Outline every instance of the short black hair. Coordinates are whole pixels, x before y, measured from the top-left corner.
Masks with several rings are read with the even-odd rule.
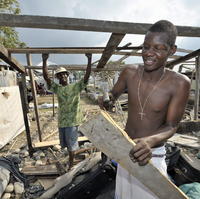
[[[175,44],[177,34],[178,34],[176,26],[175,26],[169,21],[165,20],[161,20],[155,23],[150,27],[148,31],[153,32],[162,32],[167,34],[168,36],[168,43],[170,46],[174,46]]]

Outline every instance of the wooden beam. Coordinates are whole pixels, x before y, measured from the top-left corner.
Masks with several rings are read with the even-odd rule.
[[[188,54],[173,61],[167,63],[166,66],[167,67],[172,69],[173,67],[174,66],[181,63],[193,58],[200,55],[200,49],[199,49],[195,51],[193,51],[193,52]]]
[[[97,66],[97,68],[103,68],[106,64],[112,55],[115,50],[122,40],[124,38],[125,34],[120,34],[112,33],[112,34],[107,44],[105,49],[104,50],[99,62]]]
[[[71,53],[78,53],[76,52],[85,53],[91,53],[96,54],[101,53],[104,51],[105,47],[51,47],[47,48],[41,47],[28,47],[26,48],[7,48],[7,49],[9,53],[22,54],[27,53],[34,54],[51,53],[55,54],[60,53],[58,54],[64,53],[62,54]],[[121,47],[117,47],[115,52],[127,52],[127,51],[121,51],[123,50],[130,50],[136,52],[140,50],[142,50],[142,46],[131,46],[125,47],[127,46],[123,46]],[[177,52],[189,53],[194,52],[191,50],[183,49],[181,48],[177,48]],[[129,52],[131,51],[128,51]]]
[[[48,141],[38,142],[33,144],[33,147],[36,148],[48,147],[60,144],[60,141],[58,140],[51,140],[53,141]],[[80,136],[79,138],[78,136],[78,142],[84,142],[88,141],[88,138],[84,136]]]
[[[200,89],[199,91],[200,87],[200,57],[199,55],[196,59],[195,68],[195,95],[194,110],[194,120],[197,120],[198,119],[199,105],[199,99]]]
[[[70,71],[85,71],[86,69],[86,65],[79,65],[75,66],[69,65],[49,65],[48,68],[48,70],[54,70],[59,67],[63,67]],[[129,66],[131,66],[131,64],[127,64],[125,65],[121,65],[121,67],[111,68],[92,68],[91,70],[94,72],[109,71],[121,71],[124,67]],[[30,69],[42,70],[42,66],[31,66]],[[134,65],[133,63],[132,65]]]
[[[88,53],[95,54],[102,54],[104,51],[104,49],[80,49],[82,48],[78,49],[72,48],[67,49],[63,48],[58,49],[54,48],[51,49],[47,48],[19,48],[15,49],[8,49],[9,51],[9,53],[22,54],[28,53],[31,54],[45,54],[43,53],[50,54],[84,54]],[[116,55],[131,56],[140,56],[143,54],[133,51],[121,51],[117,50],[112,53]],[[173,55],[169,57],[175,59],[182,57],[181,56],[175,55]]]
[[[48,176],[48,177],[52,175],[59,175],[58,169],[57,168],[55,164],[48,165],[46,164],[47,165],[31,166],[26,166],[22,168],[22,172],[27,175],[32,176]]]
[[[181,48],[177,48],[177,50],[175,51],[179,52],[188,53],[192,53],[194,51],[190,50]]]
[[[39,140],[42,141],[41,129],[40,124],[39,115],[38,108],[38,104],[36,91],[35,80],[32,69],[28,69],[30,79],[31,87],[31,91],[33,96],[34,106],[36,121],[38,130]],[[31,55],[29,54],[26,55],[28,67],[29,66],[33,65],[32,64]]]
[[[102,51],[106,48],[104,47],[50,47],[46,48],[42,47],[27,47],[25,48],[7,48],[7,50],[11,53],[33,53],[31,52],[35,53],[41,50],[51,50],[51,51],[59,53],[60,52],[67,52],[69,50],[94,50],[95,53],[95,50],[102,50]],[[116,50],[138,50],[142,49],[142,46],[120,46],[122,47],[117,47]],[[177,50],[178,52],[178,49]]]
[[[5,48],[1,45],[0,46],[0,59],[1,59],[12,67],[19,72],[23,73],[25,72],[25,68],[20,64],[19,64],[17,60],[12,57],[11,56],[7,49]]]
[[[121,34],[146,34],[147,31],[152,24],[142,23],[138,23],[118,22],[114,21],[96,20],[87,19],[73,18],[56,17],[48,16],[44,16],[22,15],[0,14],[0,22],[1,26],[17,27],[32,28],[52,29],[73,30],[85,31],[106,32],[113,32]],[[194,37],[200,37],[200,27],[182,26],[177,26],[179,36]]]
[[[21,77],[18,82],[19,87],[20,95],[22,106],[23,115],[26,135],[28,148],[29,154],[32,157],[34,150],[33,150],[31,134],[29,124],[28,114],[26,102],[26,97],[27,97],[25,93],[26,87],[25,77],[25,73],[23,73]]]
[[[176,134],[172,136],[174,137],[169,138],[167,142],[172,142],[176,144],[177,145],[185,146],[191,148],[196,149],[200,149],[200,145],[199,140],[197,137],[185,135],[180,134],[176,133]]]
[[[45,53],[54,54],[83,54],[87,53],[98,54],[102,54],[104,52],[104,48],[100,49],[86,48],[78,48],[80,49],[72,48],[67,48],[69,49],[62,48],[58,49],[54,48],[18,48],[14,49],[9,49],[7,50],[11,53],[20,54],[28,53],[33,54],[41,54]],[[130,52],[128,51],[122,50],[124,51],[114,51],[113,53],[117,55],[125,55]],[[131,55],[140,56],[141,56],[141,53],[135,53]]]

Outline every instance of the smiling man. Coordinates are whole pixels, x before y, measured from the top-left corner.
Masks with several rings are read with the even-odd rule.
[[[69,73],[66,69],[62,67],[57,69],[55,73],[56,78],[59,80],[59,84],[55,83],[49,78],[47,70],[47,64],[48,54],[42,54],[43,62],[43,75],[45,79],[50,90],[54,92],[57,96],[58,100],[58,120],[59,134],[60,144],[62,148],[67,147],[69,154],[69,169],[71,169],[73,165],[75,152],[79,148],[78,143],[78,127],[81,123],[83,118],[80,106],[80,95],[81,91],[85,88],[88,82],[91,71],[91,64],[92,54],[86,54],[88,59],[88,63],[86,71],[84,78],[77,82],[68,85],[68,79]]]
[[[125,129],[127,133],[134,141],[136,145],[130,153],[132,160],[142,166],[148,163],[151,158],[153,164],[165,175],[167,175],[165,159],[165,149],[164,145],[168,138],[170,138],[176,132],[177,126],[183,116],[190,89],[190,82],[188,78],[183,75],[166,68],[165,67],[168,57],[172,55],[176,52],[176,47],[175,42],[177,34],[176,28],[170,21],[162,20],[151,26],[145,36],[142,52],[142,56],[144,64],[138,66],[126,68],[122,71],[118,80],[111,91],[110,94],[111,103],[114,103],[117,98],[126,90],[128,93],[128,117]],[[119,165],[118,168],[116,182],[116,199],[152,199],[157,197],[152,193],[142,184]],[[102,106],[108,107],[105,101]]]

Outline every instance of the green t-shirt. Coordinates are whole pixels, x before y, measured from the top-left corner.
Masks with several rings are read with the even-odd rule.
[[[82,113],[80,109],[80,94],[82,90],[86,87],[86,83],[85,85],[84,80],[80,80],[79,82],[67,85],[68,86],[63,86],[54,82],[52,82],[50,90],[56,94],[58,99],[58,127],[68,127],[77,126],[81,124],[83,117]]]

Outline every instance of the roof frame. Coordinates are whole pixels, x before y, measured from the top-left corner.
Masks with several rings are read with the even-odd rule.
[[[32,28],[52,29],[73,30],[85,31],[106,32],[112,32],[122,34],[146,34],[147,31],[152,24],[144,23],[137,23],[121,22],[113,21],[97,20],[87,19],[73,18],[61,17],[45,16],[23,15],[4,14],[0,14],[0,22],[1,26],[17,27]],[[184,26],[176,26],[178,30],[178,36],[195,37],[200,37],[200,27]]]
[[[24,65],[23,67],[15,58],[13,58],[6,48],[1,45],[0,46],[0,58],[5,62],[15,69],[19,72],[24,73],[25,71]]]

